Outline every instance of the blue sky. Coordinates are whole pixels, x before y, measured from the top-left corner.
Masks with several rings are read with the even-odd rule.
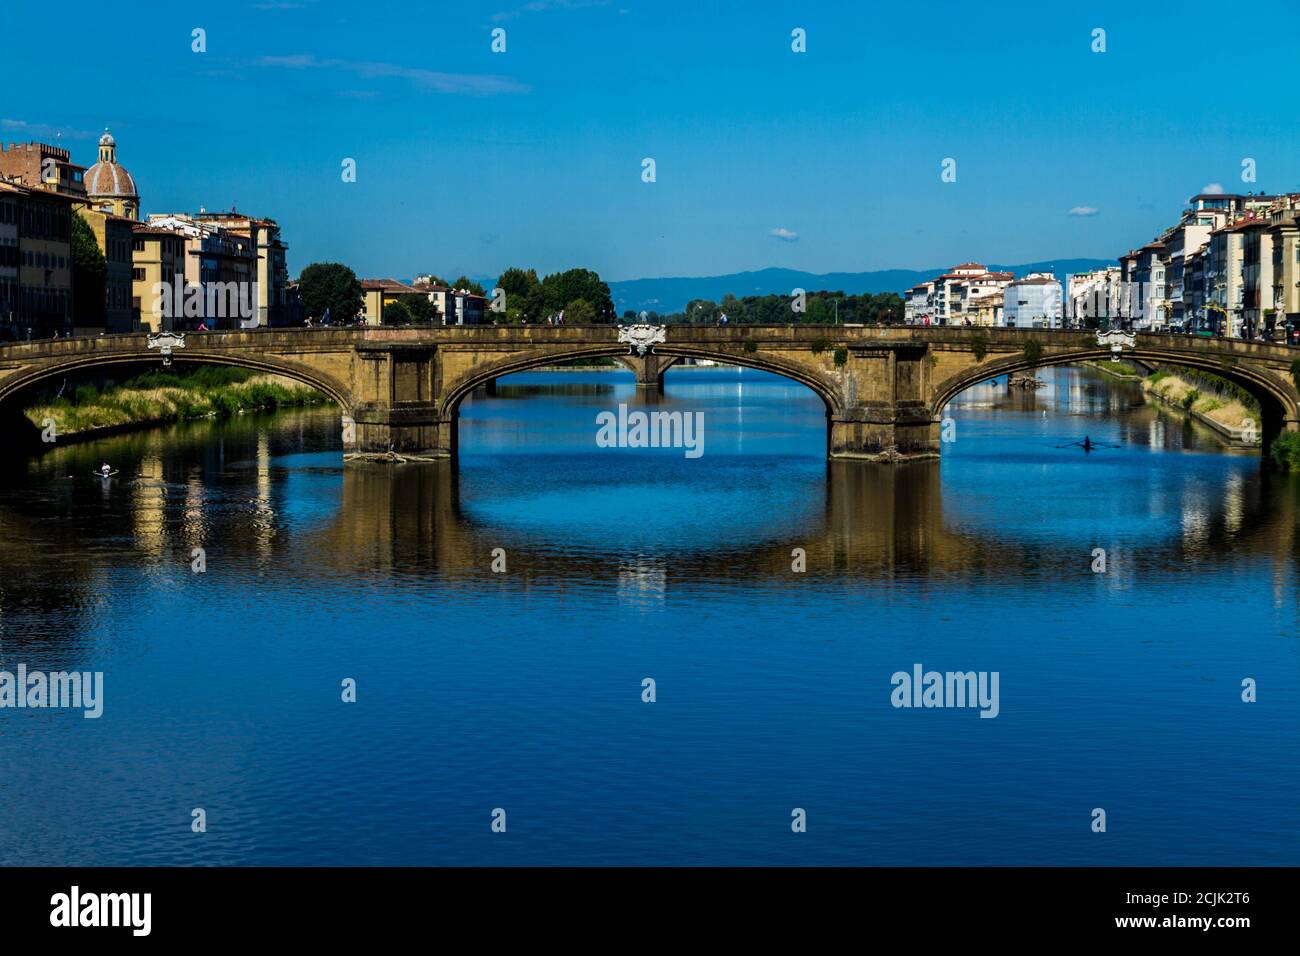
[[[716,274],[778,265],[818,272],[937,267],[965,260],[1017,262],[1079,256],[1114,257],[1174,221],[1186,198],[1212,182],[1231,190],[1300,191],[1300,51],[1300,13],[1288,3],[1257,0],[1229,19],[1222,4],[1040,3],[663,2],[555,0],[439,3],[267,0],[119,5],[129,23],[100,23],[103,5],[65,2],[53,33],[47,3],[8,0],[3,45],[9,81],[0,94],[0,135],[7,141],[55,137],[89,166],[100,130],[110,126],[148,212],[237,207],[281,222],[294,274],[312,260],[343,260],[364,276],[409,277],[421,271],[494,275],[503,267],[594,268],[607,279]],[[807,30],[807,53],[791,52],[791,29]],[[1257,161],[1258,183],[1240,182],[1244,157]],[[957,159],[957,182],[940,182],[940,163]],[[194,27],[206,29],[207,53],[190,50]],[[340,180],[344,157],[357,160],[357,182]],[[1092,53],[1092,29],[1106,29],[1106,53]],[[506,53],[489,49],[495,27],[506,29]],[[655,158],[657,182],[641,182],[644,157]]]

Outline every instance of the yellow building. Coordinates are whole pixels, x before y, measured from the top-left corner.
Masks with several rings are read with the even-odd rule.
[[[83,181],[84,168],[72,163],[67,149],[36,142],[24,144],[11,143],[0,150],[0,177],[4,177],[4,190],[16,199],[18,255],[17,278],[17,313],[8,332],[18,338],[41,338],[73,334],[74,320],[71,250],[71,219],[73,206],[85,200]]]
[[[404,295],[427,295],[427,290],[410,286],[392,279],[369,279],[361,281],[364,296],[362,317],[365,325],[382,325],[384,308]]]
[[[133,241],[132,305],[138,329],[151,332],[168,331],[173,328],[171,314],[174,310],[170,298],[158,294],[159,283],[172,290],[178,280],[183,286],[186,266],[186,236],[170,230],[137,224],[132,229]]]
[[[76,214],[88,224],[94,234],[106,264],[105,295],[102,314],[96,317],[93,303],[77,302],[77,334],[105,331],[111,334],[136,331],[133,304],[133,220],[115,214],[104,209],[78,208]]]

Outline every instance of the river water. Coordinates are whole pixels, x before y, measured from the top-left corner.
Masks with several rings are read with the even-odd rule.
[[[319,409],[170,428],[59,448],[0,477],[0,670],[103,672],[103,716],[58,709],[0,709],[0,864],[1291,864],[1300,863],[1300,642],[1297,638],[1296,503],[1300,486],[1170,411],[1144,405],[1138,387],[1081,367],[1048,370],[1037,393],[984,384],[955,400],[942,460],[896,467],[825,462],[824,408],[808,389],[761,372],[720,368],[671,370],[659,409],[704,412],[705,450],[597,448],[595,415],[637,401],[630,374],[592,371],[514,375],[463,407],[460,465],[343,465],[337,411]],[[924,670],[998,673],[997,717],[970,707],[895,708],[891,675]],[[120,470],[109,483],[89,475],[104,460]],[[1089,454],[1066,444],[1087,436],[1106,445]],[[791,831],[794,810],[806,811],[806,833]],[[1245,679],[1256,681],[1257,702],[1242,701]],[[1106,832],[1093,832],[1094,809],[1106,811]],[[495,809],[505,810],[506,832],[492,832]],[[207,832],[193,832],[194,809],[204,810]]]

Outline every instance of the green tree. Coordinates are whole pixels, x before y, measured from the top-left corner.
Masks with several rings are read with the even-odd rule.
[[[319,319],[329,310],[331,322],[351,322],[361,313],[364,300],[361,284],[352,270],[341,263],[312,263],[302,270],[299,280],[299,295],[305,315]]]
[[[568,303],[578,299],[583,299],[595,309],[595,322],[611,322],[615,313],[614,306],[608,285],[602,281],[597,273],[584,269],[573,269],[546,276],[542,281],[542,289],[546,310],[555,313],[566,307]],[[573,321],[566,314],[566,321]]]
[[[497,287],[501,289],[506,293],[508,306],[510,297],[518,297],[523,298],[538,289],[541,284],[535,269],[524,270],[512,267],[503,271],[497,281]]]
[[[412,312],[402,297],[383,305],[382,324],[387,325],[410,325],[413,320]]]
[[[579,298],[568,302],[564,309],[564,324],[581,325],[595,324],[598,320],[595,307],[585,299]]]
[[[467,276],[461,275],[455,282],[452,287],[456,289],[467,290],[472,293],[481,296],[486,296],[486,291],[482,285],[469,279]]]
[[[71,244],[73,302],[79,320],[88,324],[104,321],[106,302],[106,262],[89,224],[78,215],[73,214],[71,221]]]
[[[505,304],[506,308],[504,317],[496,314],[496,320],[516,324],[527,320],[536,321],[541,319],[545,309],[541,283],[534,269],[525,270],[511,267],[503,271],[496,284],[505,294]]]
[[[414,324],[426,325],[433,323],[437,314],[435,305],[426,294],[418,293],[401,295],[397,301],[403,304],[409,313]]]

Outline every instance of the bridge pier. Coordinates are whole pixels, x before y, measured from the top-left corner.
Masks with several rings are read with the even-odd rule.
[[[0,435],[3,435],[3,444],[8,453],[4,458],[6,464],[13,464],[17,468],[25,467],[24,456],[33,456],[54,446],[42,442],[42,431],[23,412],[18,403],[6,403],[0,406]]]
[[[912,460],[939,458],[940,424],[931,420],[928,408],[922,403],[906,402],[893,404],[877,402],[855,409],[847,418],[831,417],[828,438],[828,456],[832,459],[851,459],[894,463]]]
[[[351,442],[345,434],[345,454],[380,455],[391,452],[406,456],[425,458],[448,458],[454,456],[455,446],[456,420],[439,419],[437,406],[431,403],[416,405],[411,404],[386,408],[374,405],[362,405],[354,408],[352,414]]]
[[[645,356],[634,355],[620,356],[619,360],[633,370],[636,380],[637,390],[655,390],[662,393],[664,385],[664,373],[679,360],[674,356],[663,356],[648,352]]]
[[[928,400],[934,364],[927,344],[903,341],[848,347],[842,371],[843,393],[849,401],[847,413],[830,415],[828,454],[831,459],[854,459],[883,462],[898,462],[939,457],[939,425],[933,418]]]
[[[454,453],[455,423],[440,416],[437,398],[439,382],[436,344],[389,341],[367,342],[356,345],[352,378],[355,401],[352,408],[353,425],[350,436],[345,435],[345,451],[354,454],[383,454],[391,452],[406,456],[434,458],[449,457]]]

